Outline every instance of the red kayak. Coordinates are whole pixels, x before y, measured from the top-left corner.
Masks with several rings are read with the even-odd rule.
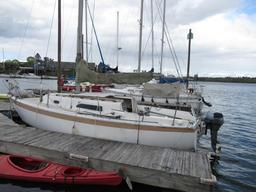
[[[48,162],[37,159],[12,155],[4,155],[0,157],[0,178],[13,179],[17,180],[21,180],[33,182],[53,183],[62,184],[66,184],[89,185],[111,185],[113,186],[118,185],[122,182],[122,178],[115,172],[105,172],[97,171],[89,169],[84,169],[77,167],[68,166],[55,163]]]

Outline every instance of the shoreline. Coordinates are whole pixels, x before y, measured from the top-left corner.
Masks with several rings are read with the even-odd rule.
[[[215,82],[232,83],[256,83],[256,77],[251,77],[253,78],[249,77],[197,77],[199,78],[194,78],[194,81],[209,82]]]

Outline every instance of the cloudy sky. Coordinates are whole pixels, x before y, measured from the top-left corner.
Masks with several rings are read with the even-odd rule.
[[[250,0],[167,0],[166,13],[166,24],[177,55],[182,73],[186,74],[187,52],[188,43],[187,36],[188,30],[191,28],[194,35],[192,42],[191,63],[191,74],[199,74],[199,76],[256,76],[256,1]],[[33,55],[38,52],[42,57],[47,56],[56,60],[57,56],[57,5],[56,0],[0,0],[0,34],[1,50],[4,54],[4,59],[14,59],[25,60],[27,56]],[[132,71],[137,68],[139,32],[140,0],[88,0],[90,9],[94,19],[94,23],[105,62],[114,68],[116,65],[116,22],[116,15],[118,10],[120,15],[120,29],[119,42],[121,49],[119,52],[119,69],[122,71]],[[77,10],[78,4],[78,0],[62,0],[62,60],[69,61],[74,61],[76,52]],[[150,0],[145,0],[144,7],[142,70],[148,70],[152,67],[151,56],[151,23]],[[154,62],[155,71],[159,71],[161,31],[162,4],[163,0],[153,0],[154,6],[154,22],[155,40],[154,45],[155,49]],[[99,63],[100,57],[98,49],[96,45],[95,37],[92,33],[90,20],[88,20],[89,42],[89,61]],[[164,47],[163,70],[165,74],[176,74],[171,53],[167,41],[165,41]]]

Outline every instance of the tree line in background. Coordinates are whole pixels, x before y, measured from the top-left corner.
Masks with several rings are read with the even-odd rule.
[[[41,56],[37,53],[34,57],[32,56],[27,57],[26,61],[24,62],[20,62],[20,61],[16,59],[10,60],[5,60],[4,62],[0,63],[0,73],[4,73],[8,74],[12,73],[16,73],[20,70],[25,68],[30,69],[30,72],[37,74],[35,75],[40,75],[45,74],[48,72],[56,72],[55,67],[53,59],[46,57],[43,58],[45,59],[41,59]]]
[[[195,74],[194,80],[198,81],[209,82],[220,82],[237,83],[256,83],[256,77],[244,77],[246,76],[242,77],[199,77],[196,75]]]
[[[7,72],[3,70],[12,70],[10,71],[15,70],[16,70],[20,67],[33,67],[36,62],[35,57],[29,56],[28,58],[27,56],[27,61],[25,62],[20,62],[19,60],[15,59],[11,60],[7,60],[1,63],[1,71],[2,69],[4,73],[5,72]]]
[[[16,59],[12,60],[7,60],[3,63],[4,62],[0,63],[0,73],[7,73],[5,74],[15,73],[19,71],[21,67],[26,67],[31,68],[36,75],[48,74],[52,75],[56,75],[56,70],[53,59],[46,57],[43,58],[45,59],[41,59],[40,55],[37,53],[34,57],[32,56],[27,57],[26,62],[20,62],[20,61]],[[238,83],[256,83],[256,77],[200,77],[197,75],[194,76],[189,79],[196,81],[211,82],[229,82]],[[73,70],[72,70],[65,73],[74,75],[74,68]]]

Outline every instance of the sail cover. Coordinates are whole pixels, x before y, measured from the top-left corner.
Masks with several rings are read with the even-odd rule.
[[[144,83],[143,95],[148,95],[156,97],[178,97],[182,88],[182,85],[180,84],[154,84],[146,83],[145,85]]]
[[[153,78],[153,74],[152,72],[132,73],[98,73],[89,69],[87,65],[87,61],[82,60],[76,64],[76,75],[79,83],[80,82],[88,82],[98,84],[107,84],[111,83],[122,84],[141,84],[149,81]]]

